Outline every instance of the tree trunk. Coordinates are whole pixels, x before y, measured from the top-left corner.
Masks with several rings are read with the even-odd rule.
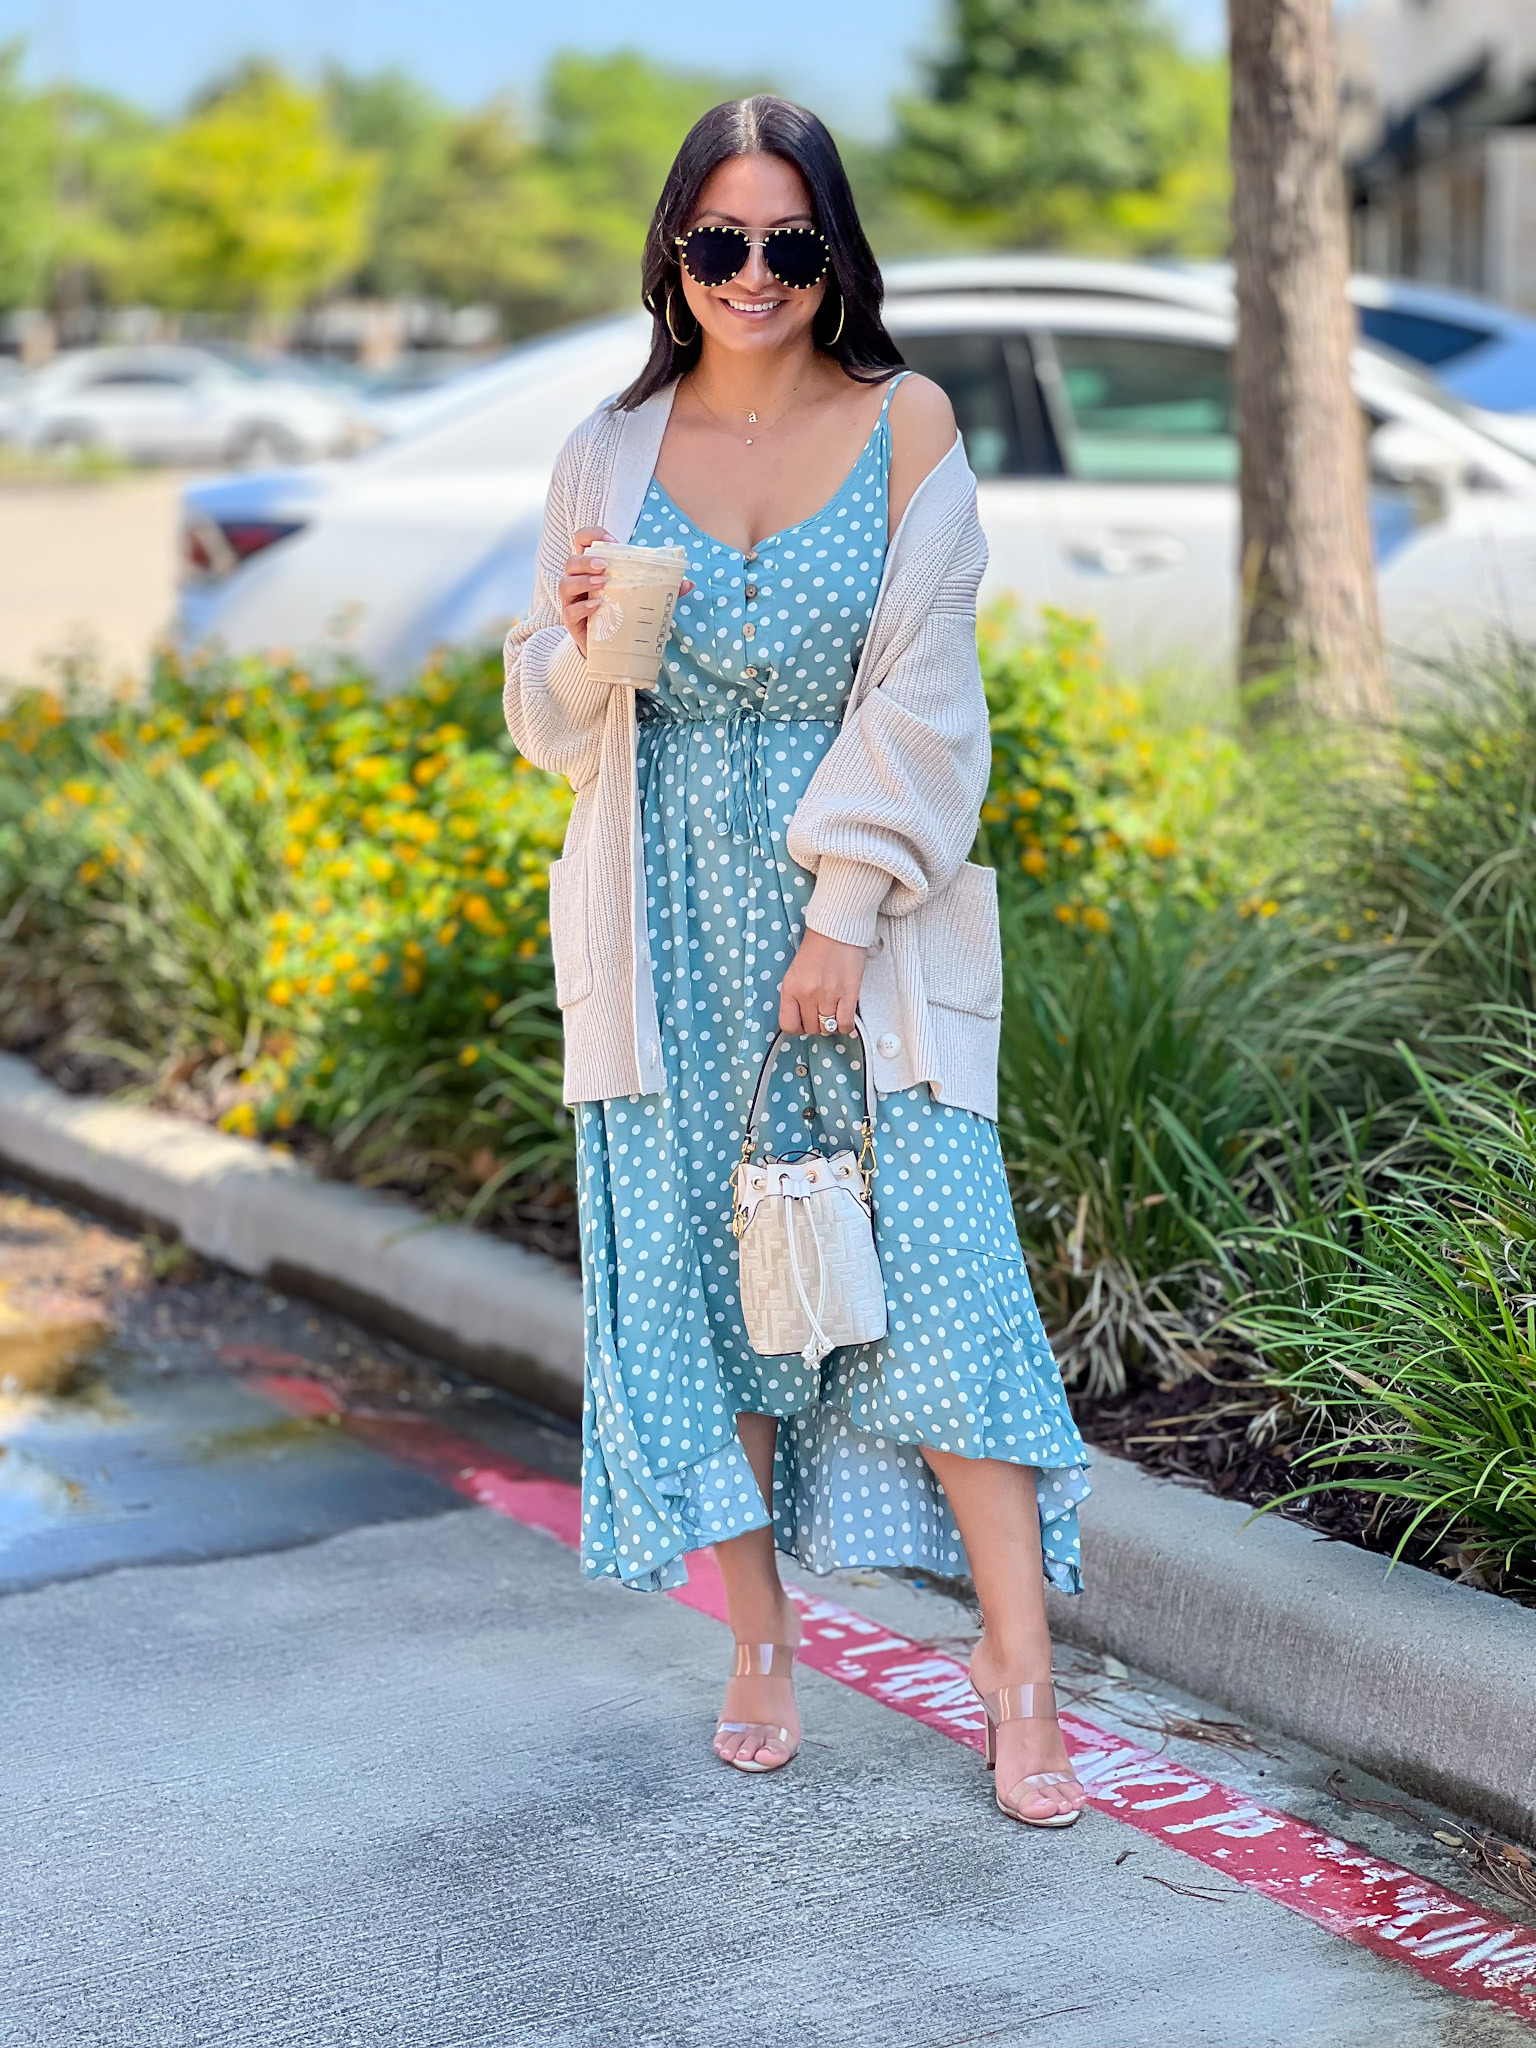
[[[1348,253],[1330,0],[1228,0],[1231,41],[1233,244],[1238,321],[1233,380],[1241,455],[1242,673],[1247,682],[1271,684],[1262,701],[1341,719],[1383,721],[1391,712],[1372,561],[1362,416],[1351,392],[1349,363],[1355,320],[1347,297]]]

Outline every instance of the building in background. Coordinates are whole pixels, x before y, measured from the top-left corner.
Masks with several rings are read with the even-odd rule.
[[[1536,0],[1361,0],[1341,25],[1346,157],[1352,189],[1354,260],[1357,268],[1476,292],[1536,312]]]

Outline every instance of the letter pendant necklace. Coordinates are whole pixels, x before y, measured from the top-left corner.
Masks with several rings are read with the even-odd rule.
[[[721,425],[734,435],[740,431],[714,407],[709,402],[695,384],[694,394],[707,412]],[[793,407],[800,388],[797,384],[793,389],[787,402],[775,419],[767,422],[768,429],[780,422]],[[746,423],[755,428],[758,424],[758,415],[754,407],[746,412]],[[743,437],[745,446],[754,446],[755,436],[748,434]]]

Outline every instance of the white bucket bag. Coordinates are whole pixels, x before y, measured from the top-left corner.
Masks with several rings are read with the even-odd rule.
[[[862,1344],[882,1338],[887,1332],[887,1301],[874,1234],[872,1200],[875,1099],[870,1048],[861,1022],[857,1025],[862,1048],[863,1108],[860,1150],[826,1154],[807,1152],[786,1160],[755,1157],[775,1063],[788,1034],[777,1032],[760,1067],[739,1162],[732,1174],[741,1302],[748,1340],[759,1355],[782,1356],[796,1351],[813,1367],[837,1346]]]

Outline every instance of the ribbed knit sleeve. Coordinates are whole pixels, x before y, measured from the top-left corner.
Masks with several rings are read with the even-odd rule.
[[[589,679],[586,660],[563,623],[557,589],[580,524],[577,511],[584,471],[604,454],[606,416],[601,410],[575,429],[564,445],[554,468],[537,557],[534,593],[528,612],[514,624],[504,643],[504,710],[507,726],[519,750],[537,766],[564,775],[579,788],[596,772],[610,687]]]
[[[846,943],[868,947],[876,937],[876,915],[904,916],[952,882],[973,845],[991,763],[988,717],[976,649],[976,594],[986,562],[985,543],[973,512],[958,522],[941,579],[899,635],[898,650],[879,682],[859,700],[813,779],[790,824],[786,840],[791,857],[818,877],[806,913],[807,927]]]

